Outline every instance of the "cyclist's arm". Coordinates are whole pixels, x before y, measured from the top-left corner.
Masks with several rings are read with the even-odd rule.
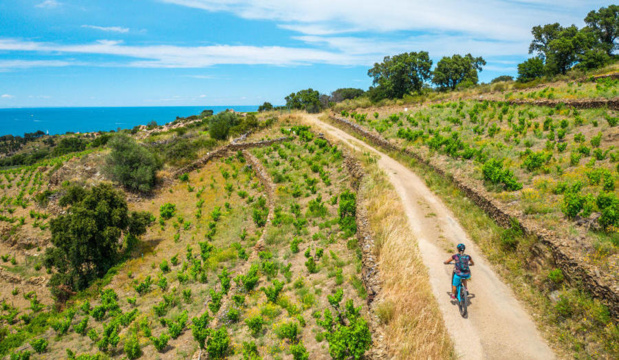
[[[475,265],[473,260],[471,259],[473,258],[469,258],[469,261],[470,265]]]
[[[453,257],[451,257],[446,261],[444,261],[444,264],[448,264],[452,262],[453,261]]]

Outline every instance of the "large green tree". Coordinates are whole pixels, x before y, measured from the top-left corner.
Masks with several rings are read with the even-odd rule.
[[[451,57],[444,57],[438,62],[436,67],[433,72],[433,77],[432,82],[438,86],[442,90],[446,90],[448,89],[455,90],[457,86],[464,83],[477,84],[478,80],[478,71],[482,71],[482,66],[486,65],[486,61],[481,57],[474,57],[470,54],[463,56],[456,54]]]
[[[525,61],[525,62],[518,64],[518,76],[517,80],[520,82],[528,82],[544,76],[545,72],[544,62],[542,58],[538,57],[530,58]]]
[[[615,42],[619,36],[619,5],[610,5],[607,7],[603,7],[596,11],[592,11],[585,17],[585,22],[589,28],[591,28],[597,37],[601,45],[609,55],[619,47]]]
[[[331,93],[329,100],[336,103],[346,100],[353,99],[361,96],[365,94],[364,90],[356,88],[339,88]]]
[[[546,70],[550,75],[559,74],[565,74],[575,64],[579,61],[582,56],[594,47],[595,41],[592,32],[585,30],[580,30],[574,25],[565,28],[561,28],[556,37],[548,43],[547,49],[545,50],[546,64]]]
[[[320,100],[320,93],[316,90],[310,89],[301,90],[295,93],[291,93],[290,95],[285,97],[286,102],[286,106],[290,109],[305,110],[310,113],[318,113],[322,108],[322,104]]]
[[[431,74],[432,61],[426,51],[416,52],[404,53],[393,56],[386,56],[381,63],[375,63],[373,68],[368,71],[368,76],[372,77],[374,87],[371,91],[372,97],[377,98],[383,97],[390,98],[401,98],[405,95],[414,92],[419,92],[422,90],[424,83],[430,80]]]
[[[211,117],[209,121],[209,135],[214,139],[223,140],[227,139],[231,128],[239,124],[239,120],[238,116],[234,113],[230,111],[224,111],[226,112],[221,112],[216,115]]]
[[[155,184],[155,173],[161,167],[161,163],[157,156],[144,147],[139,144],[132,138],[125,135],[117,135],[108,143],[111,150],[111,154],[107,157],[105,170],[112,179],[132,190],[136,190],[145,192],[150,191]]]
[[[81,290],[87,287],[93,280],[102,276],[118,261],[121,247],[120,240],[123,234],[134,237],[143,234],[150,221],[150,214],[142,212],[133,212],[129,214],[127,205],[124,195],[110,184],[100,184],[89,190],[78,186],[71,186],[58,203],[62,206],[68,206],[66,213],[55,218],[50,221],[52,247],[48,248],[45,255],[45,266],[56,271],[50,281],[52,293],[58,300],[66,300],[71,292]]]

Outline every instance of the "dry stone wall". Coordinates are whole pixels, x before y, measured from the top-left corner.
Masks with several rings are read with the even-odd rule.
[[[503,205],[491,198],[489,194],[483,190],[473,188],[435,164],[422,157],[418,154],[408,149],[403,149],[393,144],[376,133],[371,132],[357,124],[345,119],[331,115],[330,118],[334,123],[355,133],[386,150],[405,153],[426,165],[443,177],[449,180],[478,206],[482,209],[500,226],[508,227],[515,223],[521,226],[525,234],[538,238],[541,244],[535,250],[540,258],[545,258],[549,252],[555,263],[563,272],[566,278],[573,284],[581,284],[594,296],[606,304],[615,318],[619,317],[619,284],[615,284],[612,280],[606,278],[595,269],[579,259],[577,255],[569,251],[569,241],[558,237],[551,231],[539,228],[533,221],[525,219],[505,209]]]

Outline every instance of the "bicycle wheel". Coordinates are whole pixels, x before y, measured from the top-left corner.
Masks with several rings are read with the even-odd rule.
[[[459,291],[459,295],[460,293],[459,300],[459,307],[460,313],[462,317],[467,317],[468,312],[467,305],[468,297],[468,293],[465,287],[461,285],[460,284]]]

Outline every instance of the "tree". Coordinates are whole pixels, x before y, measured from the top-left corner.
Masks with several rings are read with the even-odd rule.
[[[491,81],[491,85],[492,84],[499,82],[513,81],[515,79],[511,76],[507,75],[502,75],[495,78]]]
[[[51,242],[54,246],[47,249],[44,260],[46,268],[57,270],[50,280],[53,295],[60,301],[65,300],[71,292],[84,289],[95,279],[104,275],[116,262],[119,258],[120,245],[119,240],[123,233],[133,237],[141,235],[146,231],[146,227],[150,222],[150,214],[146,213],[133,212],[129,214],[127,205],[124,195],[110,184],[101,184],[89,190],[76,186],[70,187],[58,203],[62,206],[69,206],[65,214],[61,215],[50,221],[50,227],[52,235]]]
[[[264,102],[262,106],[261,104],[258,109],[258,112],[270,111],[273,110],[273,105],[269,102]]]
[[[609,5],[607,8],[603,7],[596,11],[592,11],[586,16],[585,21],[588,27],[592,29],[600,43],[608,55],[612,55],[612,52],[618,48],[618,45],[614,43],[619,36],[619,5]]]
[[[374,89],[371,90],[371,97],[375,100],[382,97],[391,98],[401,98],[405,95],[414,92],[421,92],[424,83],[430,79],[432,62],[427,51],[416,52],[404,53],[392,57],[386,56],[381,63],[375,63],[373,68],[368,71],[368,76],[373,78]]]
[[[437,64],[437,66],[433,72],[433,83],[437,85],[442,90],[450,89],[455,90],[458,85],[468,83],[472,85],[477,84],[478,80],[478,71],[482,71],[482,66],[486,65],[486,61],[481,57],[474,57],[470,54],[463,56],[456,54],[451,57],[443,57]]]
[[[552,75],[559,74],[565,74],[580,58],[584,54],[594,46],[595,40],[591,31],[580,30],[574,25],[560,30],[556,38],[549,42],[546,54],[546,72]]]
[[[227,112],[222,112],[210,118],[209,125],[209,133],[212,139],[216,139],[223,140],[227,139],[230,129],[235,126],[238,125],[239,121],[237,115],[230,111],[225,111]]]
[[[518,76],[517,80],[520,82],[528,82],[534,80],[543,76],[545,71],[544,67],[544,63],[543,58],[537,57],[527,59],[524,63],[518,64]]]
[[[322,105],[320,101],[320,93],[312,88],[302,90],[285,97],[286,102],[286,106],[291,109],[305,110],[309,113],[318,113],[322,109]]]
[[[161,167],[161,161],[152,153],[147,149],[139,144],[132,138],[125,135],[117,135],[108,143],[112,150],[106,161],[105,171],[113,180],[117,181],[131,190],[136,190],[144,192],[148,192],[154,187],[156,179],[155,174],[157,170]]]
[[[548,24],[543,26],[536,26],[532,28],[533,39],[529,47],[529,54],[536,52],[538,53],[538,56],[544,60],[547,58],[549,51],[549,43],[553,40],[557,38],[560,32],[563,29],[559,23],[552,24]]]
[[[329,101],[337,103],[346,100],[354,99],[361,96],[365,94],[364,90],[356,88],[340,88],[332,92]]]

